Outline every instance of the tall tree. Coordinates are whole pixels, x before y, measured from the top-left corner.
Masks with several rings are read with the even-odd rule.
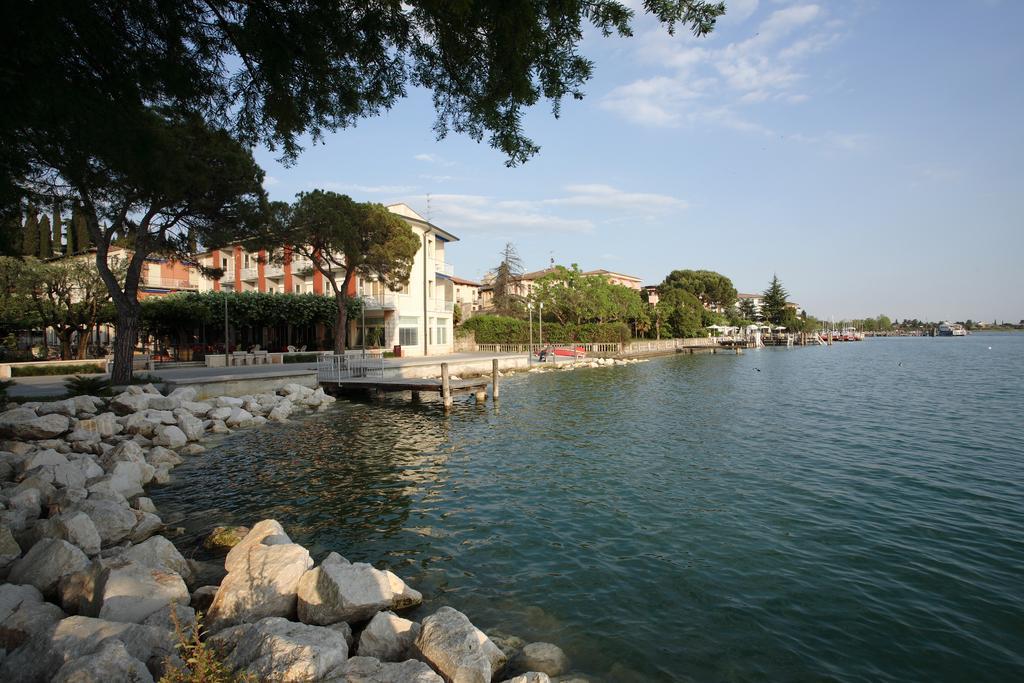
[[[515,314],[521,311],[524,298],[522,288],[523,263],[514,245],[510,242],[503,247],[501,254],[501,260],[495,270],[492,283],[493,291],[493,304],[496,311],[500,314]]]
[[[414,258],[420,247],[420,240],[406,221],[379,204],[354,202],[349,196],[320,190],[301,194],[291,207],[276,202],[274,206],[274,220],[266,239],[272,241],[267,246],[290,245],[292,253],[305,256],[330,284],[337,306],[334,346],[335,353],[342,353],[346,349],[350,285],[356,277],[377,278],[390,289],[396,291],[408,283]]]
[[[50,220],[48,216],[44,214],[39,221],[39,249],[36,255],[38,258],[45,259],[53,256],[52,243],[52,238]]]
[[[765,320],[776,325],[784,325],[784,320],[786,317],[788,298],[788,293],[782,285],[777,275],[773,275],[773,278],[768,288],[763,292],[762,301],[762,314]]]
[[[82,0],[74,3],[8,2],[3,11],[6,30],[0,49],[5,72],[19,77],[0,79],[0,138],[7,142],[0,157],[0,201],[8,203],[21,195],[10,187],[37,163],[37,137],[49,137],[54,130],[69,130],[80,143],[96,142],[94,125],[114,135],[137,104],[173,105],[197,112],[249,145],[262,141],[293,158],[299,150],[298,138],[308,132],[316,142],[325,132],[353,125],[361,118],[388,110],[414,86],[432,91],[437,114],[434,129],[441,138],[451,130],[488,142],[507,156],[509,165],[523,162],[539,149],[522,131],[523,111],[543,98],[550,101],[556,117],[563,97],[583,98],[583,86],[592,75],[594,64],[579,53],[588,24],[604,35],[632,36],[633,11],[617,0],[557,3],[536,0],[443,2],[428,0],[375,3],[347,0],[296,3],[285,0],[180,0],[175,2]],[[679,27],[704,36],[725,10],[724,3],[705,0],[646,0],[643,8],[672,33]],[[55,27],[72,37],[39,50],[35,37]],[[61,92],[61,107],[53,106],[52,93]]]
[[[74,237],[74,248],[73,253],[80,253],[89,249],[93,244],[86,219],[80,205],[76,203],[73,207],[72,214],[72,224],[69,230],[69,239],[72,234]]]
[[[206,244],[229,243],[252,235],[265,218],[266,198],[262,186],[263,173],[252,158],[252,154],[225,131],[212,128],[194,114],[152,109],[136,125],[120,132],[118,144],[109,145],[106,156],[78,156],[82,151],[77,143],[53,150],[52,158],[60,160],[63,185],[52,186],[50,191],[65,190],[68,201],[79,201],[89,234],[96,249],[95,266],[109,291],[117,311],[112,382],[121,385],[131,380],[133,352],[139,331],[139,286],[144,262],[151,255],[160,255],[182,261],[196,261],[188,234],[198,234]],[[123,280],[118,278],[112,268],[111,249],[115,235],[132,251]]]
[[[744,298],[739,300],[737,307],[739,312],[743,319],[750,321],[757,321],[760,316],[754,301],[749,298]]]
[[[671,272],[659,287],[659,293],[674,288],[678,288],[688,292],[696,297],[701,303],[710,308],[726,310],[733,305],[737,297],[737,291],[728,277],[713,271],[703,270],[676,270]]]
[[[29,204],[23,230],[22,254],[26,256],[38,256],[39,252],[39,222],[35,207],[31,204]]]
[[[64,253],[63,244],[63,237],[62,206],[59,201],[55,201],[53,208],[52,233],[52,252],[56,255],[61,255]]]

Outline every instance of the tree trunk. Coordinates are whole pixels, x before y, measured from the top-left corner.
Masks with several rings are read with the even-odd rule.
[[[132,378],[134,349],[137,341],[139,330],[139,319],[136,301],[135,306],[118,302],[117,307],[117,315],[116,330],[113,348],[113,356],[114,364],[111,376],[111,384],[116,385],[130,384]]]
[[[80,360],[87,359],[89,343],[94,326],[91,322],[79,333],[78,353],[76,357]]]
[[[334,350],[335,354],[343,354],[346,346],[348,314],[347,307],[347,297],[340,292],[335,295],[337,307],[336,327],[335,331]]]
[[[61,348],[61,360],[72,360],[71,341],[71,335],[74,329],[75,328],[67,327],[58,332]]]

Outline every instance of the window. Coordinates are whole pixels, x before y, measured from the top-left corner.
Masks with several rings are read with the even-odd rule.
[[[432,345],[434,342],[434,332],[435,318],[428,318],[428,343]]]
[[[294,286],[294,290],[296,294],[302,293],[301,292],[301,284],[295,284]]]
[[[222,266],[220,266],[224,269],[228,269],[228,260],[226,257],[222,257],[221,262],[222,260]]]
[[[247,252],[244,256],[244,265],[243,267],[247,269],[250,268],[250,257],[248,253]]]
[[[415,316],[399,316],[399,344],[403,346],[413,346],[418,345],[419,317]]]
[[[448,344],[448,339],[447,331],[448,329],[448,318],[438,318],[436,322],[436,344]]]

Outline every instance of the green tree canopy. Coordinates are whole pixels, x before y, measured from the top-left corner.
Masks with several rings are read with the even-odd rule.
[[[773,278],[768,288],[764,291],[762,299],[762,308],[761,313],[764,319],[774,325],[784,325],[784,319],[786,316],[786,311],[790,310],[787,305],[788,301],[788,293],[782,285],[777,275],[773,275]]]
[[[535,283],[530,298],[536,304],[544,303],[544,312],[550,317],[562,323],[572,323],[577,325],[589,322],[601,323],[624,322],[631,324],[639,318],[646,317],[642,313],[644,306],[639,292],[628,287],[612,283],[601,275],[587,275],[581,272],[577,264],[572,264],[571,268],[558,266]]]
[[[273,208],[274,219],[263,239],[267,247],[289,245],[292,251],[306,257],[330,284],[336,300],[335,353],[342,353],[346,346],[350,283],[358,276],[377,279],[390,289],[397,290],[408,283],[413,260],[420,247],[420,240],[406,221],[379,204],[354,202],[349,196],[321,190],[300,194],[292,207],[276,202]]]
[[[516,315],[523,311],[524,296],[521,290],[524,267],[521,259],[514,245],[509,241],[501,251],[501,260],[494,272],[494,277],[491,283],[493,290],[493,297],[492,301],[495,312],[500,315]]]
[[[655,317],[669,336],[682,338],[703,336],[704,332],[702,319],[703,305],[694,295],[680,288],[670,288],[663,294],[659,294],[659,301],[655,308]]]
[[[703,270],[673,270],[658,288],[661,295],[671,289],[681,289],[691,294],[704,304],[711,307],[720,307],[726,310],[733,305],[737,297],[737,291],[728,277],[713,271]]]

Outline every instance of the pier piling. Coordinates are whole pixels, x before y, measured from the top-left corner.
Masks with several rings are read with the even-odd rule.
[[[499,363],[497,358],[492,359],[492,400],[496,402],[499,398]]]
[[[446,412],[451,410],[452,406],[452,398],[449,374],[449,367],[447,362],[441,364],[442,386],[442,394],[444,409]]]

